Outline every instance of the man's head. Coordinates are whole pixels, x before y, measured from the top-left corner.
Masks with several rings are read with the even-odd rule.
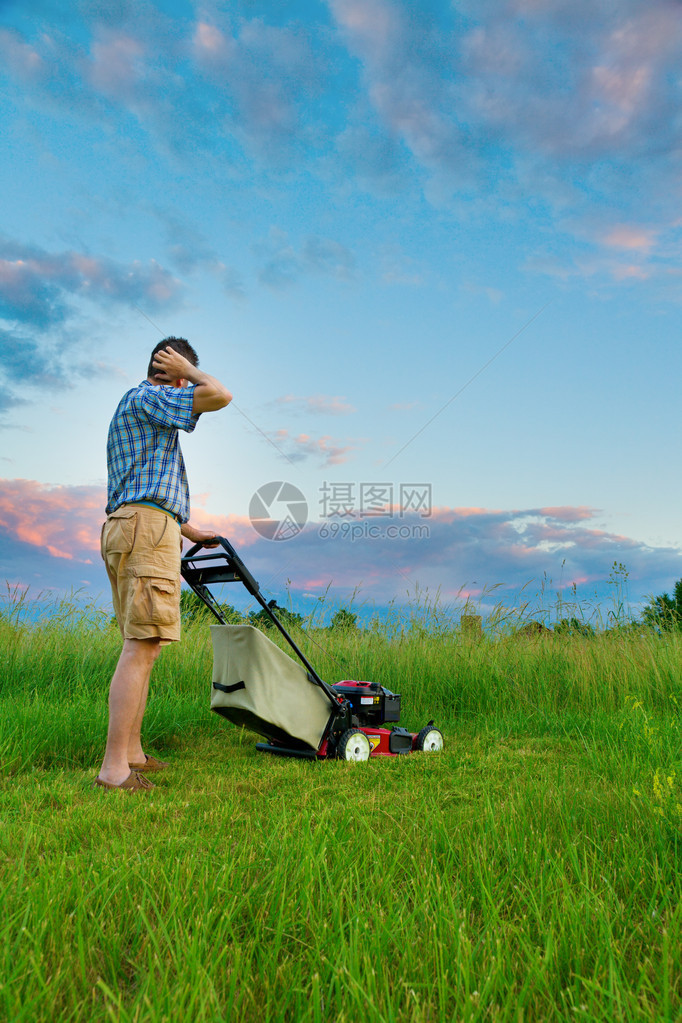
[[[170,336],[159,342],[154,348],[151,354],[148,370],[148,379],[159,384],[167,384],[168,381],[164,374],[155,369],[154,364],[154,356],[161,350],[169,347],[176,351],[191,363],[193,366],[198,367],[199,361],[197,354],[192,346],[186,339]]]

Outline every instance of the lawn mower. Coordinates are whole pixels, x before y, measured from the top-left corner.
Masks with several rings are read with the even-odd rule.
[[[268,740],[257,744],[257,750],[277,755],[313,759],[336,758],[361,762],[371,757],[403,755],[419,750],[431,752],[443,749],[443,736],[431,721],[416,734],[399,726],[401,697],[378,683],[366,681],[345,680],[330,686],[317,673],[276,615],[274,601],[266,602],[257,583],[227,538],[217,537],[217,546],[200,555],[201,543],[191,547],[181,561],[181,575],[218,621],[210,626],[214,652],[211,709],[236,724],[247,727]],[[209,589],[210,585],[236,581],[243,584],[296,654],[300,665],[252,624],[227,624],[221,608]]]

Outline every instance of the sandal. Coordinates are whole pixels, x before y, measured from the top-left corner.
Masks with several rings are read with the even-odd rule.
[[[164,770],[170,767],[171,765],[156,758],[145,754],[145,762],[141,764],[129,763],[129,767],[134,771],[157,772]]]
[[[129,791],[136,791],[149,790],[155,787],[153,783],[136,771],[131,771],[130,775],[121,783],[117,785],[102,780],[99,776],[95,778],[92,784],[92,788],[101,787],[110,790],[119,789]]]

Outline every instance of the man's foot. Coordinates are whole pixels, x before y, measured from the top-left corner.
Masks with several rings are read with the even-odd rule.
[[[129,767],[134,771],[144,771],[148,773],[163,771],[171,766],[168,762],[164,762],[152,756],[144,754],[144,762],[138,763],[130,762]]]
[[[150,790],[155,787],[153,783],[136,771],[131,771],[127,778],[122,782],[118,784],[111,783],[104,780],[99,776],[95,778],[92,784],[93,788],[100,787],[110,790],[142,791]]]

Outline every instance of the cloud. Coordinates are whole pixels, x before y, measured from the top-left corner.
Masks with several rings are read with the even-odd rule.
[[[276,290],[292,286],[305,272],[317,272],[343,280],[348,280],[353,277],[355,269],[355,259],[352,253],[340,243],[332,239],[310,236],[304,240],[301,251],[297,252],[286,233],[274,227],[270,229],[268,237],[254,246],[254,250],[262,265],[257,275],[261,283]]]
[[[15,332],[0,329],[0,365],[9,381],[28,381],[34,386],[52,386],[58,382],[62,383],[65,379],[65,372],[59,361],[58,353],[49,351],[48,346],[41,346],[38,342]],[[19,404],[19,399],[12,396],[9,404]]]
[[[0,530],[5,534],[6,542],[15,540],[41,550],[52,558],[87,565],[100,562],[100,531],[105,518],[106,488],[94,486],[54,486],[23,479],[0,479]],[[192,522],[200,528],[212,529],[220,535],[232,537],[241,544],[247,545],[255,535],[247,517],[232,515],[213,515],[199,507],[192,510]]]
[[[0,528],[23,542],[46,550],[52,557],[89,563],[99,547],[99,531],[97,523],[103,522],[106,494],[103,488],[87,487],[48,486],[34,481],[20,480],[0,480]]]
[[[300,25],[293,26],[269,25],[260,18],[239,19],[217,14],[212,20],[199,20],[195,25],[191,53],[198,67],[214,90],[213,105],[217,100],[222,114],[216,127],[233,131],[251,154],[272,163],[290,160],[301,143],[314,141],[314,135],[308,128],[310,98],[320,91],[323,79],[319,39],[314,49],[308,40],[306,30]]]
[[[361,596],[381,602],[397,597],[404,598],[417,584],[447,601],[464,592],[488,608],[500,600],[514,606],[533,598],[546,587],[545,603],[554,603],[556,591],[561,589],[565,599],[572,599],[571,588],[575,582],[578,596],[588,608],[596,600],[609,601],[609,579],[614,561],[625,563],[629,572],[628,586],[633,604],[647,596],[670,588],[673,580],[682,576],[682,552],[676,548],[654,548],[630,538],[589,527],[592,509],[557,508],[491,512],[484,509],[437,509],[429,519],[411,515],[366,519],[326,520],[326,539],[320,535],[319,523],[310,525],[290,543],[296,554],[295,565],[288,570],[294,590],[323,592],[327,586],[349,594],[359,586]],[[389,525],[403,532],[393,537],[386,535]]]
[[[140,84],[145,76],[145,48],[141,40],[127,33],[110,29],[99,29],[99,37],[93,42],[90,55],[90,61],[86,68],[87,79],[95,91],[116,102],[132,105],[139,101]]]
[[[497,288],[476,283],[472,281],[464,281],[461,286],[463,291],[475,295],[483,295],[494,305],[498,305],[500,301],[504,298],[504,292]]]
[[[184,275],[189,276],[200,271],[210,273],[217,278],[226,294],[237,300],[243,299],[245,295],[243,282],[240,274],[235,268],[224,263],[202,233],[174,212],[157,207],[152,207],[152,211],[164,226],[167,238],[169,259]]]
[[[639,251],[632,246],[629,250],[625,245],[613,244],[605,252],[587,251],[552,253],[539,251],[526,260],[525,269],[565,281],[573,279],[593,280],[598,283],[613,282],[632,285],[644,281],[653,281],[657,286],[660,294],[666,295],[675,302],[679,302],[679,260],[675,253],[652,253],[648,256],[643,246]]]
[[[390,135],[404,144],[420,166],[430,171],[447,184],[468,180],[475,161],[476,146],[462,129],[456,77],[456,59],[457,43],[453,24],[439,22],[429,10],[383,0],[328,0],[331,11],[351,50],[362,61],[369,101]],[[384,143],[384,156],[379,165],[399,167],[399,156]],[[357,140],[352,133],[341,139],[341,147],[357,148]]]
[[[564,523],[573,523],[588,520],[594,518],[598,511],[587,506],[560,506],[552,507],[548,506],[533,511],[529,513],[530,515],[560,521]]]
[[[317,458],[319,466],[326,467],[344,463],[348,461],[351,455],[364,441],[360,440],[351,440],[344,444],[338,440],[327,435],[315,438],[306,433],[302,433],[296,436],[291,435],[287,429],[282,428],[275,431],[269,431],[265,434],[286,460],[290,462],[301,462],[310,457]]]
[[[587,607],[596,598],[608,602],[613,563],[622,562],[627,566],[630,596],[634,604],[650,594],[670,590],[673,581],[682,576],[682,550],[670,547],[655,547],[592,526],[595,509],[569,506],[496,511],[478,508],[436,508],[429,517],[392,510],[390,515],[361,517],[355,508],[354,516],[310,522],[303,532],[287,543],[272,543],[257,536],[247,517],[213,515],[204,507],[193,507],[192,521],[201,528],[213,529],[249,551],[245,561],[267,589],[283,589],[285,577],[290,577],[294,593],[322,593],[330,583],[335,594],[350,594],[359,585],[361,596],[382,603],[397,597],[401,601],[418,584],[447,601],[465,593],[489,606],[500,600],[517,606],[545,587],[545,606],[554,602],[558,588],[570,600],[572,584]],[[99,533],[104,517],[105,489],[91,486],[54,487],[28,480],[0,480],[0,579],[64,589],[87,582],[93,592],[109,593],[99,553]]]
[[[344,169],[358,184],[383,196],[391,196],[406,189],[412,181],[413,175],[410,170],[410,155],[407,146],[380,123],[371,108],[365,109],[363,104],[362,109],[351,117],[350,123],[336,137],[336,159],[341,161]]]
[[[680,168],[682,20],[673,0],[642,2],[502,0],[416,6],[404,0],[326,0],[334,26],[318,15],[302,24],[291,15],[258,17],[246,6],[205,3],[185,18],[145,3],[57,5],[43,1],[23,30],[0,28],[0,67],[18,110],[49,107],[50,113],[89,120],[107,140],[124,138],[128,153],[182,161],[239,188],[263,167],[295,178],[332,179],[338,194],[369,187],[388,197],[405,191],[473,220],[478,214],[525,218],[529,202],[557,227],[568,209],[585,217],[608,204],[614,222],[593,232],[588,248],[614,260],[602,273],[624,282],[658,275],[653,263],[670,244],[669,225],[677,219],[676,199]],[[350,280],[356,272],[354,256],[342,241],[316,236],[297,240],[272,236],[260,254],[259,280],[268,287],[282,290],[310,271]],[[197,238],[184,237],[171,244],[173,264],[182,274],[210,268],[230,297],[242,297],[240,274]],[[58,314],[65,297],[46,275],[42,294],[30,287],[25,315]],[[422,284],[419,269],[387,266],[384,280],[394,284]],[[564,219],[559,228],[569,237],[583,234]],[[590,266],[579,261],[570,272],[589,275]],[[23,272],[14,268],[13,286],[20,291]],[[525,267],[533,268],[544,255],[536,251]]]
[[[639,252],[647,255],[655,244],[659,231],[652,229],[648,229],[626,224],[618,224],[609,229],[603,236],[602,242],[605,246],[621,250]]]
[[[402,247],[395,244],[382,246],[380,254],[381,280],[385,285],[405,287],[403,286],[418,287],[425,283],[425,276],[424,269],[417,264],[415,260],[404,251]]]
[[[351,414],[357,411],[344,397],[323,395],[297,396],[289,394],[278,398],[271,402],[270,406],[293,412],[306,414],[341,415]]]
[[[571,15],[566,17],[566,6],[557,2],[533,6],[513,0],[495,7],[490,5],[481,12],[481,23],[467,34],[463,51],[474,90],[472,110],[509,141],[540,149],[560,159],[573,160],[580,156],[637,155],[674,146],[680,119],[674,112],[678,87],[669,74],[679,59],[682,34],[678,5],[662,0],[644,6],[631,2],[617,4],[576,2]],[[654,123],[660,130],[652,135]]]
[[[303,263],[290,243],[286,234],[275,228],[271,228],[269,238],[255,246],[255,252],[264,261],[258,274],[259,281],[273,289],[279,289],[287,287],[295,283],[303,271]]]
[[[166,213],[163,218],[167,232],[169,246],[168,253],[173,262],[183,274],[187,275],[204,268],[213,268],[220,265],[216,252],[208,243],[204,236],[199,231],[187,224],[171,213]]]
[[[85,299],[99,306],[116,305],[130,307],[139,304],[152,311],[171,308],[179,302],[183,289],[179,281],[153,260],[145,264],[135,261],[126,264],[76,251],[51,253],[41,248],[0,236],[0,370],[5,379],[5,393],[0,408],[0,414],[24,401],[11,390],[15,382],[32,388],[51,387],[57,382],[64,386],[73,386],[75,376],[93,376],[100,372],[112,373],[113,368],[98,361],[90,351],[87,359],[75,358],[71,352],[80,339],[80,331],[74,324],[78,302]]]
[[[228,538],[241,547],[250,546],[256,541],[257,535],[253,529],[249,517],[234,514],[226,515],[215,514],[193,504],[191,514],[191,521],[196,527],[214,532],[218,535]]]
[[[614,5],[607,0],[536,3],[520,0],[415,7],[402,0],[327,0],[341,37],[360,63],[364,96],[353,105],[348,124],[336,138],[341,159],[351,161],[359,184],[372,178],[363,161],[375,162],[374,178],[397,191],[416,170],[427,199],[440,206],[458,195],[458,206],[469,219],[479,210],[489,215],[489,202],[513,216],[526,216],[529,198],[556,220],[569,209],[588,215],[608,204],[618,224],[630,224],[646,206],[650,223],[626,235],[617,225],[592,237],[591,249],[629,250],[638,256],[659,255],[664,241],[658,234],[678,217],[675,199],[680,172],[679,134],[682,127],[682,84],[676,70],[682,57],[682,23],[677,2],[658,0],[646,5],[630,0]],[[605,268],[612,281],[651,277],[657,270],[634,261]]]
[[[109,259],[72,251],[51,253],[37,247],[0,236],[0,317],[42,329],[63,324],[71,312],[70,299],[85,298],[95,302],[112,302],[126,305],[141,304],[152,311],[168,308],[178,301],[182,290],[180,282],[154,260],[144,264],[138,261],[122,264]]]
[[[352,277],[355,269],[355,259],[351,252],[340,243],[331,239],[312,237],[306,239],[303,248],[303,261],[310,268],[337,278],[348,279]]]
[[[44,64],[43,60],[35,48],[29,43],[24,41],[17,32],[9,29],[0,29],[0,56],[7,70],[24,82],[38,82],[44,74]]]
[[[0,30],[0,60],[3,69],[37,102],[105,124],[117,114],[127,119],[127,134],[135,143],[140,132],[150,135],[166,153],[196,158],[198,152],[215,155],[237,166],[245,154],[278,167],[293,161],[304,143],[313,143],[323,133],[311,123],[310,101],[325,84],[324,37],[309,41],[305,27],[268,24],[261,18],[240,17],[236,13],[204,12],[197,19],[174,17],[151,3],[107,4],[105,9],[81,3],[77,21],[59,8],[41,10],[25,34],[9,28]]]

